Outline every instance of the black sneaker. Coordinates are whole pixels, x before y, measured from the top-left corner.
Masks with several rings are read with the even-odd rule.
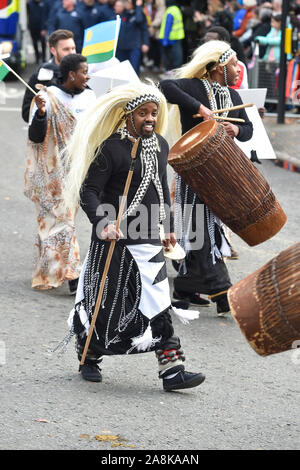
[[[228,301],[226,293],[225,296],[223,296],[219,299],[216,301],[217,307],[217,316],[222,317],[226,316],[227,313],[230,313],[230,307]]]
[[[190,301],[188,300],[184,300],[174,301],[173,299],[172,304],[172,306],[176,308],[181,309],[188,310],[190,305]]]
[[[207,300],[202,298],[200,294],[196,293],[195,294],[191,294],[180,292],[174,291],[173,294],[173,298],[180,301],[187,302],[187,301],[191,304],[192,304],[204,307],[209,307],[211,302]]]
[[[191,373],[184,370],[179,371],[174,377],[170,378],[163,378],[163,387],[165,391],[169,391],[176,390],[191,388],[195,387],[201,384],[205,379],[205,375],[201,373]]]
[[[190,295],[190,300],[191,304],[203,306],[201,307],[210,307],[210,305],[211,305],[209,300],[202,298],[200,294],[196,293],[192,295]]]
[[[74,295],[76,294],[79,280],[78,278],[73,280],[68,281],[69,287],[69,289],[70,295]]]
[[[79,371],[81,372],[83,379],[88,381],[95,382],[101,382],[102,380],[101,370],[97,364],[94,365],[90,364],[84,364],[80,366]]]

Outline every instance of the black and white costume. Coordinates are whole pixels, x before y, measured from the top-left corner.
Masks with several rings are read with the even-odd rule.
[[[182,369],[182,354],[179,338],[175,337],[170,314],[171,304],[167,274],[159,230],[159,222],[164,222],[166,234],[173,231],[171,219],[171,226],[166,223],[170,204],[170,198],[167,180],[167,169],[168,145],[165,139],[155,133],[151,138],[140,138],[133,175],[128,195],[128,207],[124,214],[120,227],[124,235],[116,244],[106,282],[99,312],[91,339],[86,361],[97,362],[102,355],[129,354],[154,350],[159,350],[164,359],[163,351],[174,350],[176,355],[159,366],[160,377],[171,367],[175,372]],[[113,207],[116,218],[120,201],[131,162],[131,152],[133,143],[127,130],[124,128],[106,140],[90,168],[83,185],[81,195],[82,207],[93,225],[92,238],[88,254],[83,265],[74,307],[69,318],[69,325],[77,337],[77,352],[80,360],[87,336],[110,243],[99,238],[102,230],[111,220],[109,212]],[[141,204],[146,209],[144,218],[140,218]]]

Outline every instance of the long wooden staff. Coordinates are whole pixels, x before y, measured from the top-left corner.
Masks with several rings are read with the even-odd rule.
[[[217,114],[223,112],[235,110],[242,109],[253,106],[253,103],[246,103],[248,104],[243,104],[234,106],[232,107],[215,110],[212,111],[213,114]],[[202,117],[201,115],[197,114],[193,115],[194,118]]]
[[[101,303],[106,279],[109,269],[113,253],[115,248],[116,240],[111,240],[109,249],[100,284],[99,290],[91,323],[81,360],[80,365],[84,364],[86,356],[89,346],[94,328],[99,311]],[[120,226],[121,220],[126,202],[133,174],[136,155],[138,146],[140,139],[137,139],[134,144],[132,149],[131,156],[131,163],[130,167],[125,184],[124,191],[121,201],[120,205],[117,219],[116,224],[116,232],[118,231]]]

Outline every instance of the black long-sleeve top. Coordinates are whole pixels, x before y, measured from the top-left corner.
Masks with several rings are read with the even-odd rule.
[[[169,103],[176,104],[179,106],[182,128],[182,132],[185,133],[204,120],[201,118],[193,118],[193,115],[198,113],[201,104],[210,109],[210,105],[206,91],[202,81],[196,78],[192,79],[182,78],[184,79],[169,79],[161,81],[160,84],[161,89]],[[251,139],[253,132],[253,127],[244,109],[240,109],[238,110],[230,111],[227,117],[234,117],[244,119],[246,123],[233,123],[239,128],[239,132],[236,138],[242,142]],[[230,93],[233,106],[242,104],[242,101],[238,93],[233,89],[229,88]]]
[[[81,190],[81,206],[86,213],[93,226],[92,239],[100,238],[101,231],[108,223],[117,219],[118,212],[120,203],[131,162],[131,152],[133,143],[126,138],[122,139],[120,135],[116,133],[106,140],[100,151],[91,165]],[[159,198],[152,180],[141,203],[143,207],[142,212],[137,209],[136,215],[128,216],[126,220],[122,222],[120,227],[124,235],[122,242],[129,244],[151,243],[157,245],[161,244],[159,233]],[[157,154],[159,176],[162,186],[165,204],[166,208],[170,207],[170,196],[167,178],[167,163],[169,147],[165,139],[158,134],[159,150]],[[141,141],[137,151],[133,175],[128,194],[127,203],[127,209],[133,199],[142,180],[141,172],[142,168],[140,156],[141,146]],[[169,219],[168,214],[164,226],[166,234],[173,231],[173,221]],[[113,212],[108,210],[109,206],[113,208]]]

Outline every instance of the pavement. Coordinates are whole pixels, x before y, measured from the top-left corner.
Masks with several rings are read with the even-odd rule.
[[[300,358],[296,349],[262,358],[253,351],[232,317],[217,318],[215,304],[199,310],[199,319],[185,326],[175,317],[173,323],[186,354],[188,371],[205,373],[207,379],[201,386],[185,391],[165,393],[158,378],[156,360],[153,354],[108,357],[102,362],[103,381],[100,385],[84,381],[78,372],[78,363],[73,340],[63,355],[51,352],[67,333],[67,318],[75,299],[69,296],[67,284],[51,292],[36,292],[31,287],[34,237],[36,233],[36,217],[34,205],[23,194],[27,126],[21,119],[20,110],[24,89],[23,85],[14,81],[7,83],[7,103],[0,107],[2,142],[2,176],[0,190],[1,253],[0,266],[1,311],[0,320],[0,450],[95,450],[98,460],[102,452],[145,450],[183,451],[214,450],[299,450],[300,416]],[[226,262],[232,282],[236,283],[299,240],[299,220],[297,208],[299,204],[300,184],[299,175],[282,169],[269,160],[265,160],[258,167],[270,184],[288,217],[288,222],[276,236],[257,246],[250,247],[234,234],[233,245],[239,254],[239,260]],[[265,124],[276,152],[282,151],[296,158],[296,122],[278,126],[275,117],[266,117]],[[82,259],[88,250],[90,238],[90,225],[81,210],[75,223]],[[168,273],[171,287],[176,274],[168,261]]]

